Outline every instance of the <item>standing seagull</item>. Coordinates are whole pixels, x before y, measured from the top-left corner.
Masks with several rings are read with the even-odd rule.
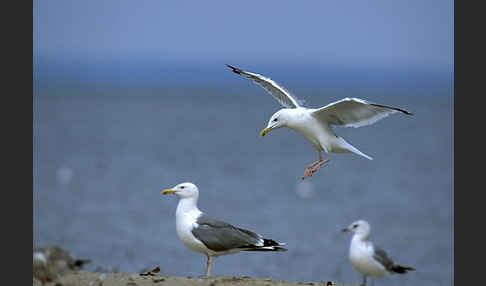
[[[185,246],[195,251],[205,254],[207,257],[206,278],[210,276],[212,257],[244,251],[286,251],[287,249],[280,247],[285,243],[279,243],[271,239],[264,238],[260,235],[248,230],[236,227],[225,222],[209,217],[198,209],[197,204],[199,192],[197,186],[191,183],[188,182],[179,184],[172,188],[163,190],[161,194],[176,194],[180,199],[176,211],[176,228],[178,236]]]
[[[366,280],[367,276],[383,277],[387,274],[392,274],[396,273],[403,274],[409,271],[416,270],[412,267],[402,266],[394,263],[388,256],[385,251],[378,247],[374,246],[372,242],[368,240],[370,233],[370,227],[369,223],[363,220],[358,220],[342,230],[344,232],[348,232],[350,231],[355,233],[352,238],[349,251],[349,259],[354,268],[363,275],[363,285],[366,285]]]
[[[395,112],[401,112],[408,115],[413,114],[403,109],[372,103],[358,98],[345,98],[317,109],[311,108],[306,108],[299,105],[298,100],[287,91],[272,80],[261,75],[245,71],[235,67],[227,65],[234,73],[245,76],[258,84],[268,91],[279,103],[285,107],[274,113],[270,119],[266,128],[262,130],[260,134],[262,137],[270,131],[282,127],[287,127],[294,130],[306,138],[318,152],[318,160],[307,167],[302,178],[303,179],[313,175],[322,165],[330,160],[328,154],[329,152],[340,153],[346,153],[351,152],[372,160],[371,157],[363,153],[340,137],[333,132],[331,125],[350,127],[359,127],[369,125]],[[321,154],[323,150],[326,154],[326,159],[323,160]]]

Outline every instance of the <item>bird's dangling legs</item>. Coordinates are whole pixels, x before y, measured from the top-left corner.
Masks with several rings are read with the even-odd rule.
[[[318,153],[319,159],[307,167],[304,173],[304,176],[301,177],[302,180],[313,175],[314,173],[318,171],[321,166],[330,160],[329,156],[326,152],[326,158],[324,161],[322,158],[321,153],[319,150]]]
[[[363,281],[361,285],[362,286],[366,286],[366,277],[367,279],[366,275],[363,275]]]
[[[207,260],[206,275],[205,277],[208,278],[210,277],[210,272],[211,268],[212,258],[210,255],[207,255]]]

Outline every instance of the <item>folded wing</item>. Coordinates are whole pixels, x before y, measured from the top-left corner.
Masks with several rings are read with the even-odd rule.
[[[373,258],[378,262],[384,266],[388,271],[391,271],[393,267],[394,263],[384,250],[380,248],[375,246],[374,249]]]
[[[198,226],[192,230],[193,235],[205,245],[205,246],[214,251],[226,251],[235,249],[248,250],[282,250],[278,248],[281,244],[269,239],[266,239],[251,231],[239,228],[222,221],[213,219],[203,214],[197,219]]]
[[[404,274],[408,271],[413,271],[416,269],[412,267],[399,265],[394,263],[384,250],[378,247],[374,246],[374,251],[373,258],[378,262],[384,266],[387,271],[394,273]]]

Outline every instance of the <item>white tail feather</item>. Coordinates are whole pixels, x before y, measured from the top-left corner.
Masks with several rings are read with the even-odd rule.
[[[341,146],[346,149],[350,151],[351,152],[364,157],[370,160],[373,160],[373,158],[363,153],[353,146],[344,140],[343,138],[339,137]]]

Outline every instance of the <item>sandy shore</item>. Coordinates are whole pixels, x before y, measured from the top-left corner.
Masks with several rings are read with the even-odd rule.
[[[38,280],[34,278],[33,283],[34,286],[116,286],[155,286],[159,285],[172,286],[204,286],[227,285],[250,286],[300,286],[304,285],[327,286],[334,285],[345,286],[337,283],[328,281],[312,282],[302,282],[298,283],[281,281],[267,278],[233,277],[217,276],[209,278],[191,277],[166,276],[158,275],[142,276],[138,273],[104,273],[81,271],[72,271],[51,282],[47,282],[43,284]]]
[[[341,284],[337,284],[333,281],[305,282],[296,283],[277,280],[268,278],[235,277],[217,276],[209,278],[197,277],[164,276],[160,274],[160,267],[156,267],[151,270],[142,271],[141,273],[120,273],[116,271],[110,271],[92,272],[82,270],[84,264],[89,263],[89,259],[75,259],[65,250],[55,246],[53,247],[39,248],[34,250],[33,255],[33,286],[40,286],[135,286],[156,286],[160,285],[171,286],[190,286],[194,285],[203,286],[227,285],[248,286],[300,286],[304,285],[327,286],[344,286]]]

